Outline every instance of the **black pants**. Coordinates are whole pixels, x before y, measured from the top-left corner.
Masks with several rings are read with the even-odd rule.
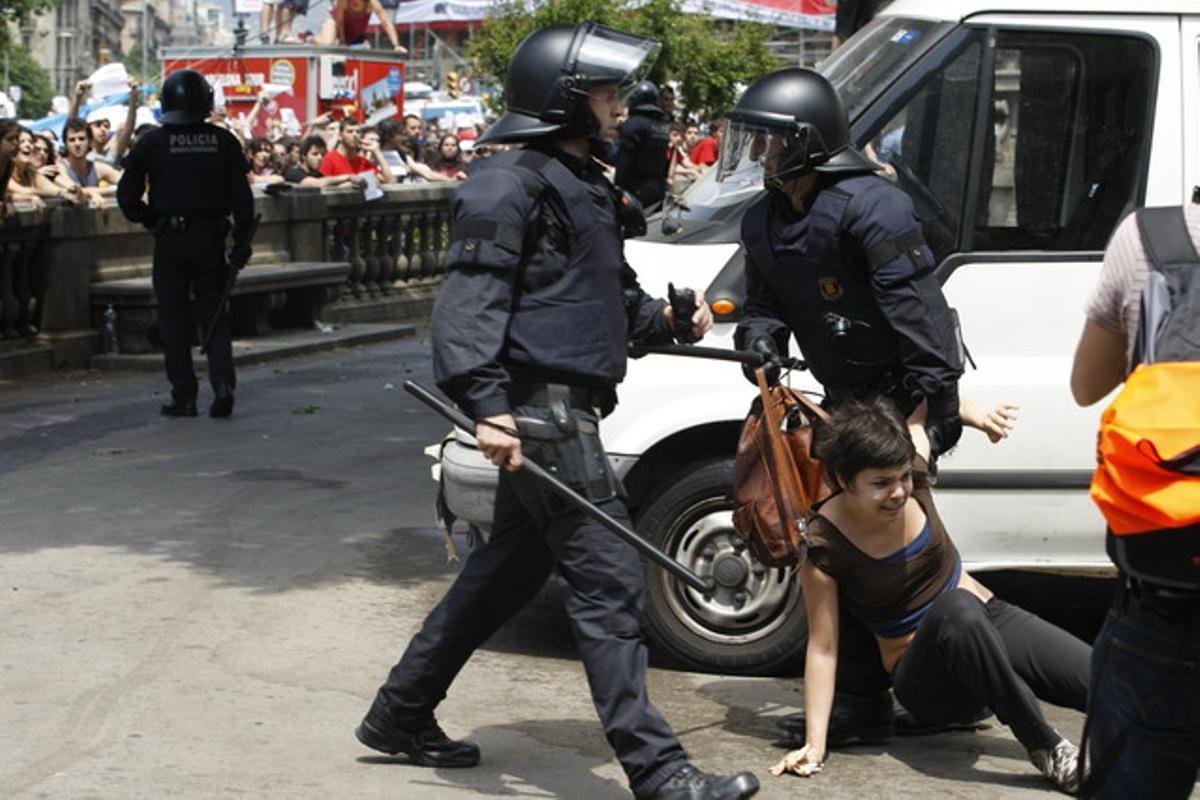
[[[379,691],[370,714],[396,727],[416,729],[427,725],[455,677],[472,653],[539,592],[554,567],[563,581],[563,599],[571,621],[597,713],[635,793],[650,792],[686,762],[686,753],[668,724],[648,700],[646,686],[647,652],[640,627],[645,595],[643,563],[635,550],[591,519],[542,496],[526,474],[502,471],[496,496],[493,529],[487,543],[472,552],[450,590],[426,620]],[[596,436],[593,432],[581,451],[581,434],[553,444],[527,446],[524,454],[549,467],[593,498],[598,494],[586,479],[571,480],[583,458],[611,475]],[[596,501],[609,514],[628,525],[628,513],[620,496]],[[572,412],[594,425],[594,416]],[[520,413],[540,413],[535,409],[521,408]]]
[[[217,309],[226,277],[224,248],[226,229],[224,220],[191,222],[186,230],[163,230],[156,236],[153,264],[153,277],[166,372],[175,400],[194,400],[198,390],[190,349],[199,323],[206,331]],[[214,388],[223,384],[233,388],[236,382],[227,316],[223,311],[207,352],[209,381]],[[200,319],[193,317],[193,294]]]
[[[1091,647],[1056,626],[995,597],[985,604],[967,590],[957,589],[942,594],[925,615],[910,646],[893,673],[894,692],[900,703],[917,717],[936,723],[963,722],[974,718],[986,708],[1012,729],[1017,739],[1030,751],[1055,745],[1060,738],[1043,715],[1037,699],[1082,711],[1086,709],[1090,671]]]

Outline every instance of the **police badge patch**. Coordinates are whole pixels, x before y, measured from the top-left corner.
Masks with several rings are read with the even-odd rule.
[[[839,300],[843,294],[843,290],[839,282],[836,277],[819,277],[818,282],[822,298],[826,301],[831,302]]]

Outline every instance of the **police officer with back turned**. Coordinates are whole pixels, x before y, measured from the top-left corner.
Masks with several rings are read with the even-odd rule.
[[[246,174],[250,167],[235,136],[205,121],[213,107],[213,90],[204,77],[194,70],[183,70],[169,76],[162,86],[162,126],[140,137],[124,161],[124,170],[116,196],[124,216],[154,231],[153,279],[167,377],[171,385],[171,401],[160,409],[165,416],[195,417],[198,387],[191,356],[191,345],[198,323],[206,326],[219,314],[208,350],[209,379],[213,392],[210,417],[229,417],[233,411],[235,378],[230,334],[224,308],[218,308],[229,270],[240,270],[250,259],[254,204]],[[231,213],[233,217],[233,245],[226,259],[225,244]],[[195,295],[200,319],[193,318],[190,296]],[[149,182],[149,203],[142,199]]]
[[[622,107],[620,91],[649,67],[659,47],[655,42],[589,23],[575,27],[555,25],[530,34],[513,53],[506,82],[506,112],[479,142],[525,144],[482,161],[455,194],[447,271],[433,314],[433,363],[436,382],[475,422],[480,450],[501,469],[490,538],[472,552],[450,590],[427,618],[384,683],[356,733],[364,745],[426,767],[471,767],[481,759],[477,745],[448,738],[435,720],[434,712],[470,655],[537,594],[554,568],[562,579],[563,596],[595,706],[606,735],[638,798],[709,800],[751,797],[759,783],[749,772],[723,778],[693,768],[672,729],[648,700],[646,685],[647,654],[640,627],[645,591],[643,565],[635,550],[585,515],[540,491],[521,467],[526,457],[546,468],[615,518],[629,524],[622,489],[608,463],[598,433],[598,422],[616,403],[614,387],[624,377],[628,342],[670,343],[674,317],[667,304],[644,294],[623,257],[623,236],[644,229],[644,220],[604,176],[592,156],[608,149]],[[685,338],[702,335],[712,326],[711,314],[699,296]]]
[[[933,258],[908,195],[874,172],[879,168],[850,144],[848,118],[834,88],[822,75],[808,69],[790,68],[767,75],[750,86],[728,116],[730,126],[722,145],[718,181],[761,167],[767,192],[745,212],[741,235],[746,252],[746,306],[734,338],[739,348],[759,351],[779,363],[793,334],[811,371],[825,388],[827,404],[832,407],[847,399],[886,395],[906,417],[924,400],[929,404],[927,428],[934,456],[953,447],[961,432],[957,383],[963,368],[956,321],[935,277]],[[839,648],[837,691],[828,737],[831,745],[887,740],[893,729],[892,701],[875,642],[864,625],[843,615]],[[804,715],[791,715],[779,723],[789,735],[804,739]]]
[[[662,201],[665,196],[669,163],[670,118],[660,105],[660,93],[657,85],[647,79],[634,87],[626,101],[628,109],[628,119],[620,126],[617,151],[614,161],[614,181],[617,186],[632,193],[646,210]]]

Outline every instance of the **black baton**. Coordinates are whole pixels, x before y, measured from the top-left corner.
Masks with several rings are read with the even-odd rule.
[[[635,359],[650,354],[684,356],[737,362],[757,367],[763,365],[764,357],[760,352],[678,344],[658,345],[650,345],[630,344],[629,355]],[[783,364],[790,369],[806,370],[806,362],[796,358],[783,358]]]
[[[206,355],[225,308],[230,298],[236,282],[238,273],[245,263],[236,269],[229,269],[230,265],[226,265],[230,273],[227,277],[223,291],[209,324],[199,351],[201,355]],[[252,241],[261,220],[261,214],[256,214],[250,225],[247,238]]]
[[[531,460],[526,457],[522,469],[571,505],[588,516],[631,545],[643,555],[697,591],[708,594],[714,592],[715,584],[711,578],[704,579],[614,518]],[[405,390],[456,426],[470,432],[474,432],[475,424],[464,415],[413,381],[404,381]]]

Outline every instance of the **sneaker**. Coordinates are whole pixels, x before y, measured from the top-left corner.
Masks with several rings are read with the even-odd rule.
[[[472,742],[451,740],[436,722],[431,722],[424,728],[418,731],[410,731],[381,724],[378,720],[364,719],[355,731],[356,736],[362,744],[389,755],[404,753],[414,765],[436,767],[472,767],[480,763],[480,749]]]
[[[680,768],[650,794],[638,795],[639,800],[741,800],[752,796],[759,790],[759,782],[751,772],[743,772],[730,776],[723,776],[704,773],[688,763]]]
[[[1060,790],[1070,795],[1078,794],[1079,787],[1079,750],[1065,738],[1061,738],[1052,748],[1041,748],[1030,752],[1030,759],[1034,766]]]
[[[841,694],[835,696],[827,734],[827,747],[834,748],[855,745],[877,745],[887,743],[892,738],[894,712],[890,692],[884,692],[876,696],[866,697]],[[781,717],[777,722],[786,742],[803,744],[806,740],[806,715],[802,712]]]

